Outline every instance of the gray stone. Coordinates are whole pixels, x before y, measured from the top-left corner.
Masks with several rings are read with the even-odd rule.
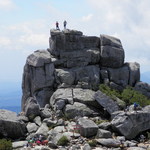
[[[43,123],[41,123],[41,118],[42,117],[38,116],[34,118],[33,122],[39,126]]]
[[[101,39],[101,65],[104,67],[117,68],[123,66],[124,60],[124,51],[120,40],[114,37],[106,35],[101,35],[100,39]]]
[[[18,120],[21,121],[25,122],[25,123],[29,122],[28,116],[27,118],[23,113],[23,115],[21,114],[18,115]]]
[[[53,93],[53,92],[54,91],[49,88],[42,88],[42,90],[39,90],[38,93],[37,91],[35,95],[37,96],[35,96],[37,101],[41,108],[44,108],[47,103],[48,105],[49,101],[49,100]]]
[[[26,144],[27,146],[28,141],[19,141],[15,142],[12,142],[12,145],[13,149],[23,148]]]
[[[26,139],[28,141],[35,137],[35,133],[28,133]]]
[[[114,96],[114,100],[118,103],[117,104],[121,110],[125,109],[126,108],[126,104],[125,101],[122,100],[117,97]]]
[[[69,104],[67,104],[64,111],[65,115],[66,116],[68,116],[66,117],[72,119],[75,118],[77,116],[81,117],[86,116],[92,116],[92,115],[94,111],[89,108],[89,107],[84,104],[77,102],[76,101],[73,105]]]
[[[22,108],[23,112],[25,109],[25,105],[26,101],[29,97],[33,97],[33,96],[37,97],[37,100],[41,107],[44,107],[51,95],[51,87],[53,86],[54,80],[54,65],[50,60],[50,54],[48,51],[44,51],[44,50],[42,51],[37,51],[30,55],[27,59],[26,66],[25,64],[24,70],[22,84],[23,93],[22,100]]]
[[[78,133],[68,132],[64,132],[63,135],[69,138],[68,139],[72,138],[70,137],[75,138],[79,138],[80,136],[80,134]]]
[[[94,90],[98,88],[100,81],[100,71],[98,66],[95,66],[92,65],[88,66],[82,67],[67,69],[68,68],[56,69],[55,77],[56,75],[56,82],[58,85],[62,85],[64,83],[66,85],[79,85],[79,83],[82,88],[87,88],[94,89]],[[83,86],[84,83],[88,84],[87,85],[87,87]]]
[[[150,105],[148,105],[144,107],[143,110],[144,111],[150,112]]]
[[[106,130],[100,129],[99,128],[96,136],[98,138],[111,138],[112,137],[111,132]]]
[[[99,123],[98,127],[105,130],[110,129],[111,125],[111,123],[109,122],[104,122],[100,124]]]
[[[137,82],[134,88],[136,90],[140,92],[149,98],[150,98],[150,84],[143,82]]]
[[[102,145],[108,147],[119,147],[121,143],[119,142],[121,141],[114,139],[110,138],[106,139],[102,138],[100,139],[96,139],[97,142]]]
[[[51,110],[47,108],[45,108],[40,112],[40,116],[43,118],[50,118],[52,115]]]
[[[94,106],[96,107],[97,105],[97,103],[94,98],[95,92],[91,90],[87,89],[78,88],[74,88],[73,91],[73,98],[75,102],[78,102],[83,103],[87,105]]]
[[[126,150],[147,150],[145,148],[137,147],[131,147]]]
[[[118,136],[115,138],[121,142],[125,142],[125,140],[126,140],[124,136]]]
[[[95,99],[100,105],[106,109],[109,114],[113,114],[112,113],[119,110],[117,103],[105,94],[104,93],[103,94],[100,90],[96,92],[95,95]]]
[[[111,116],[112,121],[113,119],[114,118],[119,115],[125,115],[127,113],[123,111],[116,111],[112,113]],[[130,110],[129,109],[129,111],[130,111]]]
[[[58,126],[54,128],[55,129],[50,130],[48,134],[50,135],[54,135],[60,133],[66,132],[66,130],[64,126]]]
[[[60,126],[65,125],[65,120],[63,119],[58,119],[57,124],[57,126]]]
[[[120,39],[110,36],[106,35],[102,35],[100,36],[101,42],[101,46],[107,46],[108,45],[114,47],[122,48],[122,45]]]
[[[49,40],[50,48],[49,50],[52,55],[57,56],[58,56],[65,51],[70,52],[74,51],[87,49],[94,48],[99,48],[100,46],[100,38],[92,36],[82,36],[83,34],[82,32],[74,30],[69,30],[67,29],[62,32],[54,30],[50,30],[51,36]]]
[[[121,48],[114,47],[110,46],[101,46],[101,54],[100,65],[103,67],[118,68],[122,66],[123,66],[124,62],[124,56],[125,58],[124,54],[124,50]]]
[[[127,141],[124,142],[124,145],[127,147],[132,147],[137,146],[137,143],[133,142],[127,140]]]
[[[82,83],[87,83],[88,87],[87,85],[87,88],[97,90],[99,86],[100,80],[100,71],[98,66],[94,66],[92,65],[90,66],[82,67],[73,69],[73,70],[75,73],[76,74],[75,81],[77,84],[80,83],[81,83],[81,87],[84,88],[84,86],[82,86]]]
[[[113,82],[117,84],[118,85],[125,87],[128,85],[129,77],[130,73],[128,67],[126,66],[122,66],[124,67],[116,68],[109,68],[107,69],[109,74],[109,78],[110,82]]]
[[[75,73],[71,70],[67,69],[63,68],[65,69],[56,69],[55,71],[56,77],[56,81],[58,84],[63,83],[70,85],[73,85],[75,80]]]
[[[27,125],[27,130],[29,133],[36,132],[38,128],[38,126],[34,123],[29,122]]]
[[[79,127],[80,125],[80,134],[85,137],[91,137],[96,135],[98,130],[98,126],[91,120],[82,118],[80,118],[77,120]]]
[[[31,66],[36,67],[40,67],[45,65],[46,64],[50,63],[51,61],[51,56],[49,52],[45,50],[38,50],[36,51],[32,54],[27,57],[27,64],[29,64]]]
[[[38,129],[35,134],[38,135],[42,135],[47,136],[48,134],[49,128],[48,128],[46,123],[42,123],[42,124]]]
[[[61,127],[56,127],[52,130],[50,134],[51,136],[51,140],[56,146],[60,138],[63,138],[61,137],[66,136],[68,140],[71,140],[70,134],[66,134],[65,131],[64,127],[62,125],[62,129]]]
[[[73,100],[72,89],[68,88],[64,89],[57,89],[54,93],[50,99],[50,104],[53,108],[55,104],[55,103],[60,100],[65,100],[67,103],[68,99],[71,100],[69,99]]]
[[[54,141],[49,141],[48,144],[49,147],[53,149],[56,149],[57,147],[57,145],[52,142]]]
[[[110,78],[109,77],[108,71],[106,69],[102,69],[101,71],[100,69],[100,75],[103,81],[106,79]]]
[[[131,63],[126,63],[129,69],[130,74],[129,81],[129,85],[131,86],[135,86],[136,83],[140,81],[140,64],[136,62],[131,62],[133,63],[129,62]]]
[[[47,118],[42,121],[46,123],[48,127],[51,127],[56,126],[57,122],[57,120],[52,120],[48,118]]]
[[[4,138],[19,139],[17,138],[24,137],[26,133],[26,127],[24,123],[19,121],[18,120],[17,114],[14,112],[6,110],[0,109],[0,136]]]
[[[64,108],[65,104],[65,100],[60,100],[58,101],[57,101],[55,105],[56,105],[56,109],[62,110]]]
[[[92,150],[89,144],[87,143],[83,145],[83,150]]]
[[[139,133],[150,129],[150,112],[143,111],[139,111],[136,113],[137,112],[133,112],[121,113],[114,117],[114,119],[110,122],[112,123],[112,127],[118,131],[128,139],[132,139],[136,137]]]
[[[124,89],[124,87],[113,82],[109,82],[109,84],[103,83],[107,85],[112,89],[122,92]],[[122,85],[123,85],[123,84],[122,83]]]
[[[33,120],[34,118],[40,114],[40,109],[38,104],[37,103],[36,99],[33,97],[29,97],[26,102],[25,109],[25,115],[30,119],[28,120]]]
[[[86,66],[90,64],[98,64],[100,60],[100,50],[98,49],[85,49],[85,50],[69,52],[64,52],[60,53],[60,59],[64,60],[63,61],[63,64],[60,64],[64,67],[70,68],[75,67],[81,67]]]
[[[72,145],[71,150],[80,150],[81,149],[79,145]]]

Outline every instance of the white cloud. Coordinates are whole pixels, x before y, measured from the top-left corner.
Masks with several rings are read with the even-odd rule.
[[[93,32],[100,34],[103,33],[104,34],[113,35],[121,39],[125,52],[126,61],[134,61],[139,62],[141,66],[141,70],[145,72],[150,70],[150,38],[150,11],[149,7],[150,5],[150,1],[148,0],[120,0],[86,0],[93,9],[92,15],[93,14],[92,24],[94,24]],[[88,27],[91,25],[90,23],[86,26]],[[87,28],[83,30],[88,30],[88,28]],[[95,27],[97,25],[99,28]],[[101,33],[97,33],[100,31]]]
[[[93,14],[88,14],[87,16],[83,16],[82,19],[82,20],[86,22],[91,20],[93,16]]]
[[[11,44],[11,40],[7,37],[0,37],[0,46],[6,46],[10,44]]]
[[[22,52],[23,55],[31,54],[34,51],[38,49],[47,49],[49,46],[49,30],[45,23],[40,20],[38,22],[37,20],[33,22],[28,22],[20,23],[8,26],[0,26],[2,31],[2,35],[0,37],[0,47],[1,51],[18,51]],[[3,35],[5,36],[2,36]]]
[[[34,46],[38,46],[43,47],[41,46],[45,47],[46,46],[48,42],[48,38],[47,35],[43,34],[40,34],[32,33],[30,34],[22,35],[19,40],[19,42],[23,43],[24,45],[28,45],[32,46],[30,45]]]
[[[0,0],[0,9],[3,10],[9,10],[14,8],[15,6],[13,2],[11,1],[13,0]]]

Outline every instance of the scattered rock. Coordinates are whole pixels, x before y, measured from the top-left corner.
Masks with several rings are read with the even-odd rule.
[[[104,145],[102,146],[111,147],[119,147],[121,143],[119,142],[121,141],[114,139],[110,138],[106,139],[102,138],[100,139],[96,139],[96,140],[98,143]]]
[[[49,129],[46,124],[47,123],[42,123],[42,124],[38,129],[35,134],[38,135],[42,135],[47,136],[48,134]]]
[[[13,149],[16,149],[21,148],[27,145],[28,141],[16,141],[18,142],[13,142],[12,145]]]
[[[99,124],[98,127],[105,130],[110,129],[111,125],[111,123],[109,122],[103,122]]]
[[[91,115],[95,112],[89,108],[89,107],[84,104],[76,102],[72,105],[70,104],[66,105],[64,112],[65,110],[65,116],[70,119],[77,117],[76,116],[80,117],[87,116],[93,116]]]
[[[90,145],[86,143],[85,145],[84,143],[83,150],[91,150],[91,149]]]
[[[41,118],[42,117],[38,116],[36,117],[35,117],[33,121],[36,125],[40,126],[42,124],[41,119]]]
[[[131,147],[126,150],[147,150],[145,148],[135,147]]]
[[[111,138],[112,137],[111,132],[106,130],[100,129],[99,128],[96,136],[96,138]]]
[[[80,134],[85,137],[91,137],[96,135],[98,131],[98,127],[92,120],[81,118],[78,119],[78,124],[80,128]]]
[[[36,132],[38,128],[38,126],[34,123],[29,122],[27,125],[27,130],[29,133]]]

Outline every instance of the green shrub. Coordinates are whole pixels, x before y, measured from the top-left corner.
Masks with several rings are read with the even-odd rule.
[[[127,87],[121,92],[115,90],[110,88],[109,86],[102,84],[100,86],[100,90],[105,93],[105,94],[109,96],[114,100],[116,100],[116,97],[120,98],[122,100],[127,104],[125,105],[130,105],[134,103],[135,102],[137,102],[140,106],[144,107],[142,106],[150,105],[150,100],[144,95],[139,92],[134,90],[133,88],[129,86]]]
[[[9,140],[4,139],[0,139],[0,150],[12,150],[12,142]]]
[[[113,99],[115,100],[116,97],[120,97],[120,95],[119,91],[112,89],[108,86],[104,84],[101,84],[99,88],[100,90],[108,96],[109,96]]]
[[[62,136],[58,141],[57,144],[61,146],[66,146],[69,142],[68,138],[66,136]]]
[[[96,147],[97,143],[98,142],[94,139],[89,141],[88,140],[88,144],[92,147]]]
[[[127,87],[126,90],[125,88],[121,94],[121,99],[125,101],[127,105],[128,103],[129,105],[135,103],[133,102],[137,102],[140,106],[144,107],[142,106],[150,105],[150,100],[144,95],[137,91],[136,91],[131,87]]]

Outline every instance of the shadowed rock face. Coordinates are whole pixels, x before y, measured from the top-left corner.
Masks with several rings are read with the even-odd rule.
[[[98,90],[99,84],[106,82],[116,88],[121,89],[128,85],[134,86],[140,79],[140,67],[138,63],[124,63],[124,58],[125,56],[123,47],[120,40],[114,37],[106,35],[101,35],[100,37],[92,36],[84,36],[82,32],[74,30],[67,30],[60,31],[56,30],[50,30],[51,37],[49,39],[49,43],[50,47],[46,50],[38,50],[29,56],[28,57],[24,69],[22,85],[23,92],[22,101],[22,109],[24,112],[27,106],[26,103],[29,97],[35,97],[38,105],[42,108],[47,104],[48,104],[51,97],[56,90],[60,88],[64,89],[69,88],[70,90],[73,88],[89,89],[94,91]],[[58,103],[59,107],[63,107],[65,102],[61,101]],[[82,101],[78,103],[83,103]],[[73,103],[70,104],[73,105]]]
[[[24,123],[19,121],[19,118],[18,118],[16,113],[14,112],[13,112],[6,110],[0,110],[0,137],[7,138],[18,139],[16,138],[24,137],[26,133],[26,125]]]
[[[114,118],[111,122],[113,128],[120,132],[123,135],[128,139],[132,139],[136,137],[138,134],[142,132],[150,129],[150,112],[146,110],[142,111],[134,112],[129,112],[125,114],[126,113],[120,113],[116,116]]]

